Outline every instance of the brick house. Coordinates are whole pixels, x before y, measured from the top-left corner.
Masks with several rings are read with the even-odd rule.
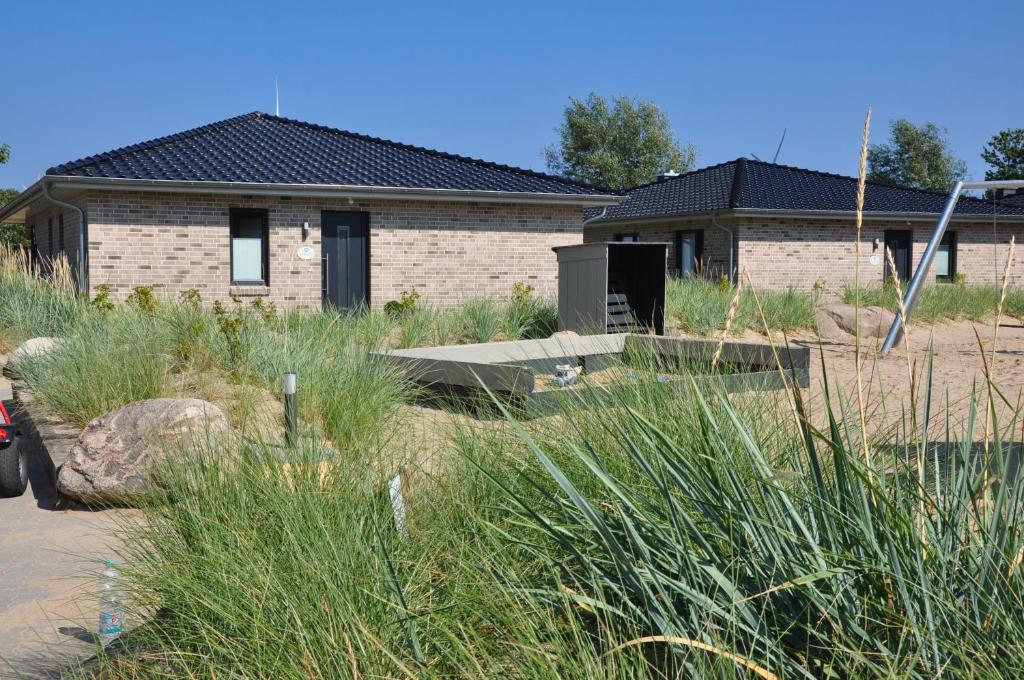
[[[67,255],[81,290],[91,293],[104,284],[122,298],[136,286],[153,286],[157,293],[175,296],[187,289],[197,289],[206,301],[261,297],[285,307],[332,305],[346,310],[364,303],[376,308],[414,288],[431,304],[447,305],[469,297],[507,297],[518,280],[532,284],[540,295],[553,296],[557,290],[557,263],[551,247],[583,242],[582,211],[588,207],[612,205],[622,199],[605,190],[553,176],[258,113],[253,113],[56,166],[0,211],[0,221],[28,224],[35,255],[44,267],[58,254]]]
[[[833,296],[855,278],[855,214],[857,179],[747,159],[740,159],[680,175],[667,175],[630,191],[627,199],[618,205],[586,211],[585,241],[646,240],[670,242],[669,269],[679,276],[749,276],[756,286],[769,289],[816,287]],[[942,193],[869,182],[866,189],[863,227],[861,233],[861,282],[880,286],[888,275],[885,248],[892,250],[901,279],[909,279],[920,260],[947,197]],[[969,283],[997,283],[1001,278],[1012,234],[1020,245],[1024,239],[1024,202],[962,197],[935,259],[933,281],[951,281],[960,274]],[[1024,276],[1024,248],[1016,248],[1015,279]]]

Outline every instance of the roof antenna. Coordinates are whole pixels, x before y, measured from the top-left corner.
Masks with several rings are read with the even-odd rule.
[[[777,160],[780,152],[786,135],[787,130],[785,127],[781,137],[776,151],[772,161],[773,165]]]
[[[278,78],[279,77],[275,76],[275,116],[280,116],[279,99],[279,91]]]

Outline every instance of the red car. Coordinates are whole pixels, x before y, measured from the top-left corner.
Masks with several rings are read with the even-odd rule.
[[[27,457],[24,450],[19,444],[15,428],[11,421],[5,406],[0,401],[0,497],[16,497],[22,495],[27,488],[28,480],[28,470]]]

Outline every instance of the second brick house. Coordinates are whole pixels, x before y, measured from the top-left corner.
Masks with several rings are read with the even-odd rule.
[[[444,305],[475,297],[507,298],[517,280],[531,284],[540,295],[553,296],[557,289],[557,263],[551,247],[583,242],[582,210],[614,204],[622,198],[605,190],[553,176],[259,113],[253,113],[53,167],[38,181],[0,210],[0,221],[27,224],[34,253],[43,266],[61,253],[67,257],[83,292],[105,285],[121,298],[137,286],[152,286],[158,294],[174,295],[195,288],[206,301],[261,297],[286,307],[330,305],[342,309],[380,306],[414,288],[428,303]]]
[[[657,181],[631,190],[627,199],[618,205],[587,211],[585,241],[637,240],[670,242],[669,270],[679,276],[748,276],[756,287],[775,289],[818,289],[833,296],[856,278],[855,235],[856,178],[741,158],[681,175],[663,176]],[[885,249],[891,249],[900,278],[907,280],[918,264],[947,197],[943,193],[871,182],[866,187],[860,263],[861,282],[880,286],[889,275]],[[932,281],[940,282],[964,279],[971,284],[998,284],[1008,254],[1011,235],[1019,245],[1024,239],[1024,202],[961,197],[937,256]],[[1015,276],[1024,276],[1024,248],[1016,248]]]

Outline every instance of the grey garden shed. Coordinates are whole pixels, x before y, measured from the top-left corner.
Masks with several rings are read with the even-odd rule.
[[[648,242],[599,242],[553,248],[558,260],[558,303],[559,329],[585,334],[653,331],[661,336],[664,330],[668,243]]]

